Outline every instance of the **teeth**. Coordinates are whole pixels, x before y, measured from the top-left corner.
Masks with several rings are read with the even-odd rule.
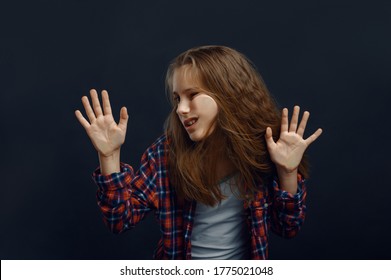
[[[186,122],[185,121],[185,126],[187,126],[187,127],[192,125],[198,120],[194,119]]]

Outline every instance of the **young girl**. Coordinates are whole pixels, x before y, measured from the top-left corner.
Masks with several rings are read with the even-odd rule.
[[[165,133],[152,144],[142,156],[140,169],[135,173],[131,166],[120,162],[120,149],[125,139],[128,117],[126,107],[121,108],[119,124],[114,121],[107,91],[102,91],[102,111],[96,90],[91,90],[92,108],[86,95],[81,99],[89,121],[77,110],[76,117],[85,129],[99,155],[100,167],[92,174],[98,187],[97,198],[105,222],[112,232],[119,233],[132,228],[151,210],[155,212],[162,236],[154,255],[155,259],[268,259],[268,236],[269,230],[288,238],[295,236],[304,220],[306,191],[304,178],[308,175],[303,155],[307,147],[323,132],[319,129],[307,139],[302,138],[310,114],[305,111],[299,124],[299,107],[295,105],[290,123],[288,121],[288,110],[284,108],[281,114],[254,66],[244,55],[230,48],[221,46],[205,46],[191,49],[179,55],[169,66],[166,79],[167,89],[173,108],[167,119]]]

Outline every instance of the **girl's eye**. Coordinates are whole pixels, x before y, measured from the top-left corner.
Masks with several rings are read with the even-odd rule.
[[[179,103],[180,101],[180,97],[178,95],[174,95],[174,99],[173,97],[174,102]]]
[[[195,92],[190,94],[190,98],[194,98],[198,93],[199,92]]]

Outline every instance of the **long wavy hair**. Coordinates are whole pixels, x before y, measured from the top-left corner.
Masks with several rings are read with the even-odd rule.
[[[275,101],[269,92],[262,78],[251,61],[242,54],[231,48],[220,46],[202,46],[185,51],[174,59],[168,67],[166,78],[166,89],[172,105],[172,110],[166,121],[165,128],[169,143],[168,168],[170,180],[179,196],[185,199],[197,201],[212,206],[224,199],[219,186],[219,182],[215,170],[221,158],[229,158],[238,172],[236,193],[240,198],[248,201],[254,198],[255,194],[260,191],[259,186],[267,186],[276,174],[276,169],[269,156],[265,139],[266,128],[271,126],[275,142],[280,134],[281,113]],[[205,92],[213,98],[218,106],[218,111],[213,132],[205,140],[194,142],[190,139],[176,112],[177,106],[173,98],[173,77],[175,70],[183,66],[187,66],[195,76]],[[299,167],[299,172],[307,178],[307,172],[306,162],[304,159]]]

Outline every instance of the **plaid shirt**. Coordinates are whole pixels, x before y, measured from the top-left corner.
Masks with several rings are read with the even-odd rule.
[[[121,172],[105,176],[101,175],[99,169],[94,171],[93,178],[98,186],[97,197],[99,206],[103,214],[104,222],[112,232],[119,233],[132,228],[142,220],[149,211],[153,210],[159,222],[162,235],[157,248],[154,253],[154,259],[191,259],[191,237],[196,205],[195,201],[182,203],[177,199],[174,188],[170,185],[167,167],[168,142],[164,134],[150,146],[142,156],[140,168],[135,174],[131,166],[121,163]],[[256,199],[249,203],[244,202],[244,207],[247,218],[247,223],[251,238],[251,259],[268,259],[268,237],[269,229],[283,237],[289,238],[295,236],[304,221],[306,208],[305,203],[306,194],[304,181],[299,174],[298,179],[298,192],[294,195],[279,189],[277,181],[273,181],[272,185],[256,194]]]

